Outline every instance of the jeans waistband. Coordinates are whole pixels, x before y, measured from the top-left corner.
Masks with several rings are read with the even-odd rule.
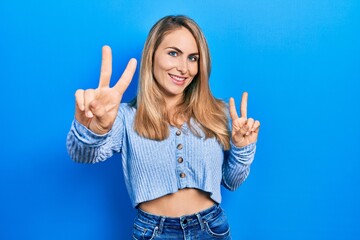
[[[148,224],[158,227],[159,231],[161,232],[163,227],[167,227],[183,229],[189,226],[200,224],[202,229],[204,222],[209,221],[212,219],[217,217],[222,211],[220,205],[214,204],[213,206],[207,209],[200,212],[189,215],[185,215],[180,217],[169,217],[156,215],[148,213],[138,208],[137,219],[142,222]]]

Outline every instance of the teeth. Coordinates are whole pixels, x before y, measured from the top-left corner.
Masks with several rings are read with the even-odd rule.
[[[187,78],[183,77],[180,77],[170,74],[169,74],[171,78],[172,78],[178,81],[183,81]]]

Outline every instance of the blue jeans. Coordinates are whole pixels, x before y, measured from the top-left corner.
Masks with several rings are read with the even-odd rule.
[[[177,239],[191,240],[196,239],[200,240],[213,239],[220,239],[229,240],[231,239],[230,232],[230,228],[226,217],[222,209],[219,205],[215,205],[210,208],[195,214],[182,216],[177,218],[159,216],[147,213],[139,209],[134,222],[133,235],[133,240],[144,240]]]

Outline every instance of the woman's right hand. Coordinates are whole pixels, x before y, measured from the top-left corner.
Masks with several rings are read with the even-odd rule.
[[[100,135],[109,132],[116,118],[119,106],[123,95],[130,83],[133,77],[137,63],[136,59],[130,59],[127,66],[122,75],[114,87],[110,88],[109,85],[112,72],[112,59],[111,48],[105,45],[102,49],[102,58],[100,78],[98,88],[94,89],[78,89],[75,94],[76,102],[75,118],[82,124],[95,133]]]

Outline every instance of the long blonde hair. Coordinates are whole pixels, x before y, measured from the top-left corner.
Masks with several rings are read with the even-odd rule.
[[[230,140],[225,103],[214,98],[210,90],[209,83],[209,79],[211,68],[210,54],[206,40],[198,25],[191,19],[185,16],[180,15],[176,16],[167,16],[161,19],[151,28],[142,53],[140,72],[140,80],[137,97],[132,101],[132,105],[137,108],[134,125],[135,131],[140,135],[147,138],[157,140],[165,140],[169,135],[169,122],[175,122],[180,116],[185,118],[192,132],[198,136],[201,134],[190,124],[190,119],[196,120],[194,122],[204,133],[206,138],[214,137],[223,145],[224,149],[230,149],[229,138]],[[177,104],[174,115],[170,118],[166,109],[164,97],[154,78],[153,71],[154,56],[158,47],[166,35],[175,30],[183,27],[187,28],[195,39],[199,52],[198,73],[189,85],[185,90],[183,100]]]

